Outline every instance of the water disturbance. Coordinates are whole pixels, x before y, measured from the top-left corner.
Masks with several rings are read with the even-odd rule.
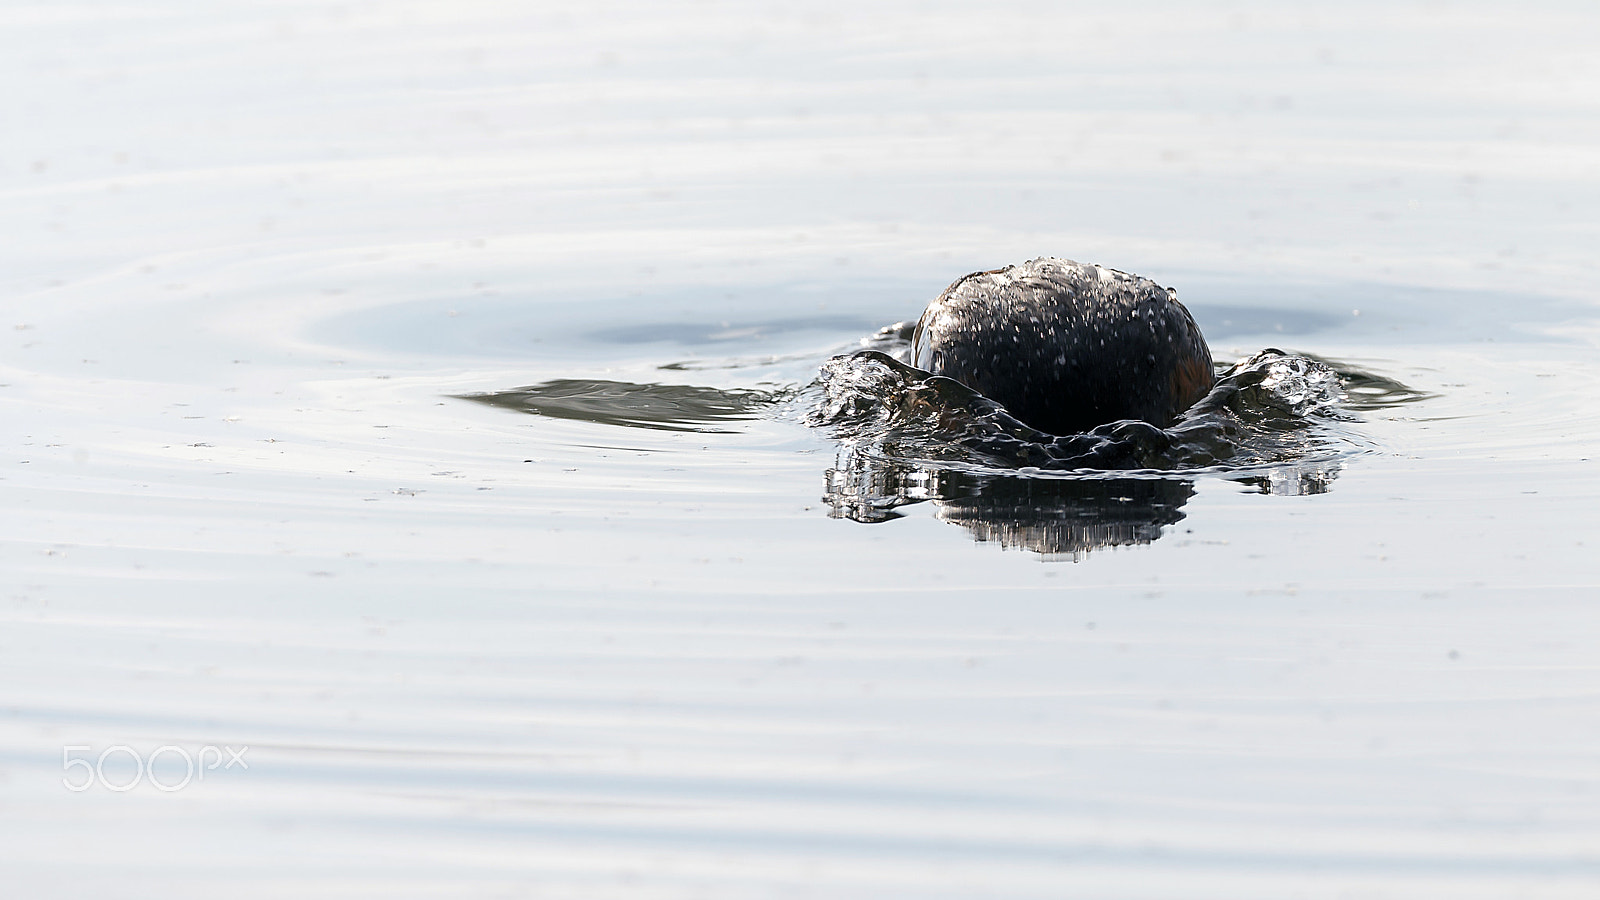
[[[510,390],[464,395],[465,399],[538,415],[625,427],[704,433],[723,433],[730,422],[764,415],[826,429],[839,443],[835,464],[825,472],[825,499],[831,515],[871,523],[900,517],[895,507],[934,500],[942,520],[963,523],[977,539],[1071,557],[1098,547],[1150,542],[1176,521],[1198,475],[1221,477],[1279,495],[1326,492],[1347,455],[1377,450],[1359,434],[1357,409],[1379,409],[1426,398],[1392,379],[1269,348],[1218,370],[1214,388],[1166,430],[1138,421],[1109,423],[1082,434],[1059,436],[1039,431],[1013,418],[1005,408],[959,383],[910,366],[912,323],[897,323],[861,341],[863,349],[825,361],[816,379],[806,385],[767,390],[563,379]]]

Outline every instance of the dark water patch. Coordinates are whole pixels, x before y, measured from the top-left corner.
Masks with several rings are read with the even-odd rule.
[[[817,356],[813,353],[795,353],[797,354],[683,360],[659,365],[658,369],[664,371],[716,371],[761,368],[812,360]]]
[[[597,342],[615,344],[631,344],[668,342],[691,346],[699,346],[764,340],[775,337],[806,333],[847,333],[858,334],[874,327],[875,322],[863,317],[841,316],[814,316],[767,320],[725,320],[713,322],[641,322],[592,330],[583,336]]]
[[[755,418],[782,398],[782,393],[741,389],[722,389],[685,385],[641,384],[589,379],[558,379],[535,385],[494,392],[459,395],[460,398],[525,413],[623,427],[682,432],[729,433],[737,430],[716,425]]]
[[[814,353],[797,353],[785,355],[750,357],[732,357],[720,359],[688,360],[660,365],[659,369],[669,371],[703,371],[757,368],[803,361],[812,364],[819,355]],[[871,335],[856,342],[853,349],[871,349],[887,353],[900,362],[909,362],[911,339],[916,326],[914,321],[896,323],[879,329]]]
[[[1338,316],[1320,311],[1286,308],[1218,305],[1194,305],[1190,310],[1204,333],[1217,337],[1240,335],[1280,334],[1287,336],[1301,337],[1331,330],[1346,325],[1348,316]]]
[[[741,285],[736,290],[714,285],[664,286],[643,283],[633,290],[619,290],[612,279],[602,285],[530,286],[513,283],[449,289],[429,283],[417,287],[429,296],[374,305],[327,316],[307,326],[307,338],[333,347],[385,351],[398,357],[439,356],[468,357],[615,357],[620,349],[655,344],[680,347],[689,354],[719,352],[786,354],[840,345],[874,329],[882,319],[853,311],[915,305],[926,300],[927,286],[908,281],[862,279],[840,288],[813,283]]]
[[[1180,297],[1214,347],[1221,341],[1295,338],[1297,343],[1315,335],[1324,344],[1332,335],[1347,343],[1469,343],[1502,341],[1541,342],[1563,339],[1548,328],[1569,321],[1594,321],[1594,306],[1581,300],[1545,294],[1448,288],[1387,283],[1311,284],[1218,283],[1200,275],[1184,277]]]

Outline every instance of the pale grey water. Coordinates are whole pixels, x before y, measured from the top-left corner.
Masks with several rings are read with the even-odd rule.
[[[1585,5],[1133,4],[1100,14],[1042,5],[880,4],[67,4],[0,9],[0,280],[10,321],[0,353],[7,440],[0,486],[0,869],[8,896],[1060,897],[1591,897],[1600,879],[1600,610],[1596,272],[1600,203],[1600,16]],[[789,416],[742,419],[726,433],[673,432],[531,416],[454,398],[561,378],[763,389],[793,388],[877,326],[910,317],[958,275],[1044,254],[1099,262],[1176,286],[1224,360],[1271,345],[1347,361],[1433,396],[1364,416],[1369,451],[1343,459],[1326,493],[1283,497],[1206,475],[1156,541],[1057,560],[980,541],[927,502],[874,526],[828,517],[823,497],[838,445]],[[247,762],[176,790],[67,790],[64,757],[247,746]]]

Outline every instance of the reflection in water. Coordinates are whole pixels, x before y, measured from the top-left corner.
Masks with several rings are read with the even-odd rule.
[[[1256,493],[1281,496],[1301,496],[1327,493],[1342,467],[1338,460],[1306,460],[1296,464],[1268,467],[1262,470],[1226,476],[1228,480],[1254,487]]]
[[[875,523],[899,517],[895,507],[932,500],[938,519],[966,527],[978,541],[1076,559],[1097,548],[1149,543],[1160,537],[1163,527],[1183,519],[1182,507],[1195,491],[1189,478],[1139,478],[1043,477],[1036,475],[986,473],[918,466],[859,455],[846,448],[840,452],[836,467],[827,471],[825,497],[833,516]]]
[[[1154,542],[1164,527],[1183,519],[1182,507],[1194,493],[1194,485],[1186,480],[1160,479],[1097,479],[979,478],[968,476],[974,483],[961,485],[967,478],[954,478],[960,490],[970,491],[938,501],[937,519],[966,527],[976,540],[1029,550],[1053,556],[1069,554],[1076,559],[1092,549]]]
[[[900,517],[897,507],[932,501],[937,519],[965,527],[977,541],[1037,552],[1047,557],[1077,560],[1100,548],[1152,543],[1163,535],[1163,528],[1184,519],[1183,507],[1195,492],[1193,477],[1162,476],[1144,472],[1118,477],[1027,472],[978,471],[909,462],[862,453],[849,442],[841,448],[834,467],[826,470],[824,496],[831,516],[866,523],[884,522]],[[1337,459],[1282,464],[1223,476],[1229,480],[1252,486],[1261,494],[1305,495],[1327,493],[1341,466]]]

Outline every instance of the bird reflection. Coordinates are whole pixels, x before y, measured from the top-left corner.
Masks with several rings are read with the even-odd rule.
[[[1049,559],[1080,560],[1099,548],[1152,544],[1185,516],[1183,508],[1197,490],[1193,478],[1149,475],[1042,475],[1031,473],[977,472],[882,458],[845,447],[826,474],[824,499],[833,517],[874,524],[901,517],[900,507],[929,501],[938,520],[963,526],[976,541],[1035,552]],[[1336,460],[1317,463],[1274,467],[1223,476],[1258,493],[1284,496],[1325,493],[1339,470]]]

